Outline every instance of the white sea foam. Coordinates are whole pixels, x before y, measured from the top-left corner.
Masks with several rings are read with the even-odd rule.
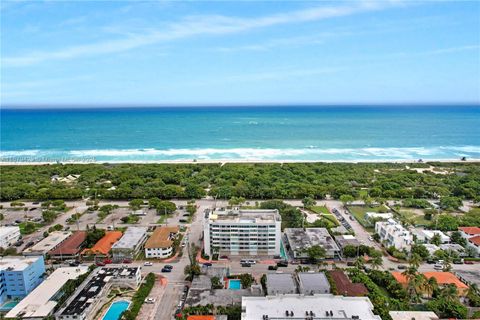
[[[0,151],[0,157],[4,157],[21,156],[35,156],[39,154],[40,150],[18,150],[14,151]]]
[[[15,157],[29,157],[33,158],[44,157],[51,159],[68,159],[91,158],[97,161],[128,161],[157,160],[189,160],[193,159],[210,160],[221,160],[225,159],[234,160],[331,160],[361,161],[376,160],[414,160],[419,158],[430,159],[455,159],[463,156],[474,159],[480,159],[480,146],[445,146],[426,148],[428,147],[382,148],[376,147],[354,148],[322,148],[315,146],[308,146],[301,148],[192,148],[164,149],[147,148],[123,149],[97,149],[64,151],[60,150],[34,150],[4,151],[0,152],[0,157],[4,158]]]
[[[224,149],[220,148],[178,149],[167,149],[163,150],[150,148],[146,149],[98,149],[69,151],[70,156],[116,157],[148,156],[171,157],[196,157],[204,159],[238,158],[241,159],[281,159],[294,157],[300,159],[304,156],[309,159],[316,156],[322,159],[322,156],[343,155],[347,158],[357,158],[361,159],[368,158],[416,159],[420,156],[427,157],[433,157],[437,156],[441,159],[448,155],[456,154],[459,151],[466,153],[475,153],[480,152],[480,147],[473,146],[455,147],[434,147],[430,148],[418,147],[396,148],[376,148],[372,147],[364,148],[326,148],[324,149],[311,146],[305,148],[232,148]]]

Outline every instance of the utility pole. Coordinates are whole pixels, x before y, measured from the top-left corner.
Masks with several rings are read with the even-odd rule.
[[[79,231],[79,221],[78,212],[78,208],[76,208],[75,211],[76,219],[77,231]]]

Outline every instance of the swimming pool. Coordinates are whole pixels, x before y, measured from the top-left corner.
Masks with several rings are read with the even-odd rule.
[[[123,312],[129,308],[130,302],[126,301],[117,301],[113,303],[112,303],[102,320],[119,320]]]
[[[5,312],[9,311],[15,307],[19,302],[20,301],[8,301],[0,307],[0,312]]]
[[[230,279],[228,283],[228,288],[231,290],[240,290],[241,288],[241,281],[238,279]]]

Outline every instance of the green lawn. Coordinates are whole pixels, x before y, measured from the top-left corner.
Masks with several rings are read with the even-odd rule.
[[[165,215],[161,215],[158,221],[157,220],[157,224],[163,224],[165,223],[166,217]]]
[[[359,198],[361,199],[366,196],[368,196],[368,190],[366,189],[363,189],[359,190]]]
[[[32,222],[22,222],[19,224],[20,232],[23,235],[30,234],[34,232],[41,227],[42,227],[42,224],[40,224]]]
[[[324,224],[326,228],[333,228],[339,226],[340,224],[334,215],[330,213],[326,207],[324,206],[314,206],[310,208],[311,211],[317,213],[319,219],[313,223],[310,224],[310,226],[320,226]]]
[[[425,220],[424,215],[420,215],[408,210],[409,209],[403,209],[403,208],[397,211],[397,215],[401,216],[403,219],[411,221],[417,226],[426,226],[431,224],[431,221]]]
[[[314,206],[310,208],[310,210],[318,214],[322,214],[329,215],[331,214],[325,206]]]
[[[372,226],[365,218],[366,211],[367,212],[381,212],[379,211],[385,212],[384,207],[385,206],[377,206],[373,207],[365,206],[348,206],[348,208],[351,213],[362,226],[366,228],[371,228]]]
[[[133,224],[137,223],[140,219],[140,217],[135,215],[128,215],[127,218],[129,219],[124,222],[123,221],[123,220],[121,221],[126,224]]]
[[[172,214],[167,214],[169,215],[162,214],[161,216],[160,214],[159,221],[158,219],[157,224],[165,224],[167,218],[171,218],[172,216]]]

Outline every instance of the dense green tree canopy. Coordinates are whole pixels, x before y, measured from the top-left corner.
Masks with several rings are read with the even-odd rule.
[[[389,198],[408,199],[442,199],[445,207],[454,208],[458,203],[457,199],[471,199],[478,198],[480,191],[480,166],[475,163],[444,163],[410,164],[410,167],[435,165],[438,169],[448,169],[452,174],[436,174],[429,172],[421,173],[406,169],[404,164],[384,163],[362,163],[358,164],[340,163],[245,164],[230,164],[223,165],[217,164],[81,164],[30,166],[1,166],[0,196],[2,201],[12,201],[20,199],[48,200],[55,199],[80,199],[83,195],[108,199],[149,199],[155,197],[160,199],[183,198],[189,199],[203,197],[208,189],[210,195],[222,199],[241,197],[248,199],[296,198],[301,199],[308,197],[321,200],[327,194],[338,200],[343,195],[359,199],[361,191],[366,190],[369,197],[376,200]],[[81,175],[74,184],[52,183],[50,178],[54,175],[65,176],[69,174]],[[422,207],[427,205],[422,201],[409,204]]]

